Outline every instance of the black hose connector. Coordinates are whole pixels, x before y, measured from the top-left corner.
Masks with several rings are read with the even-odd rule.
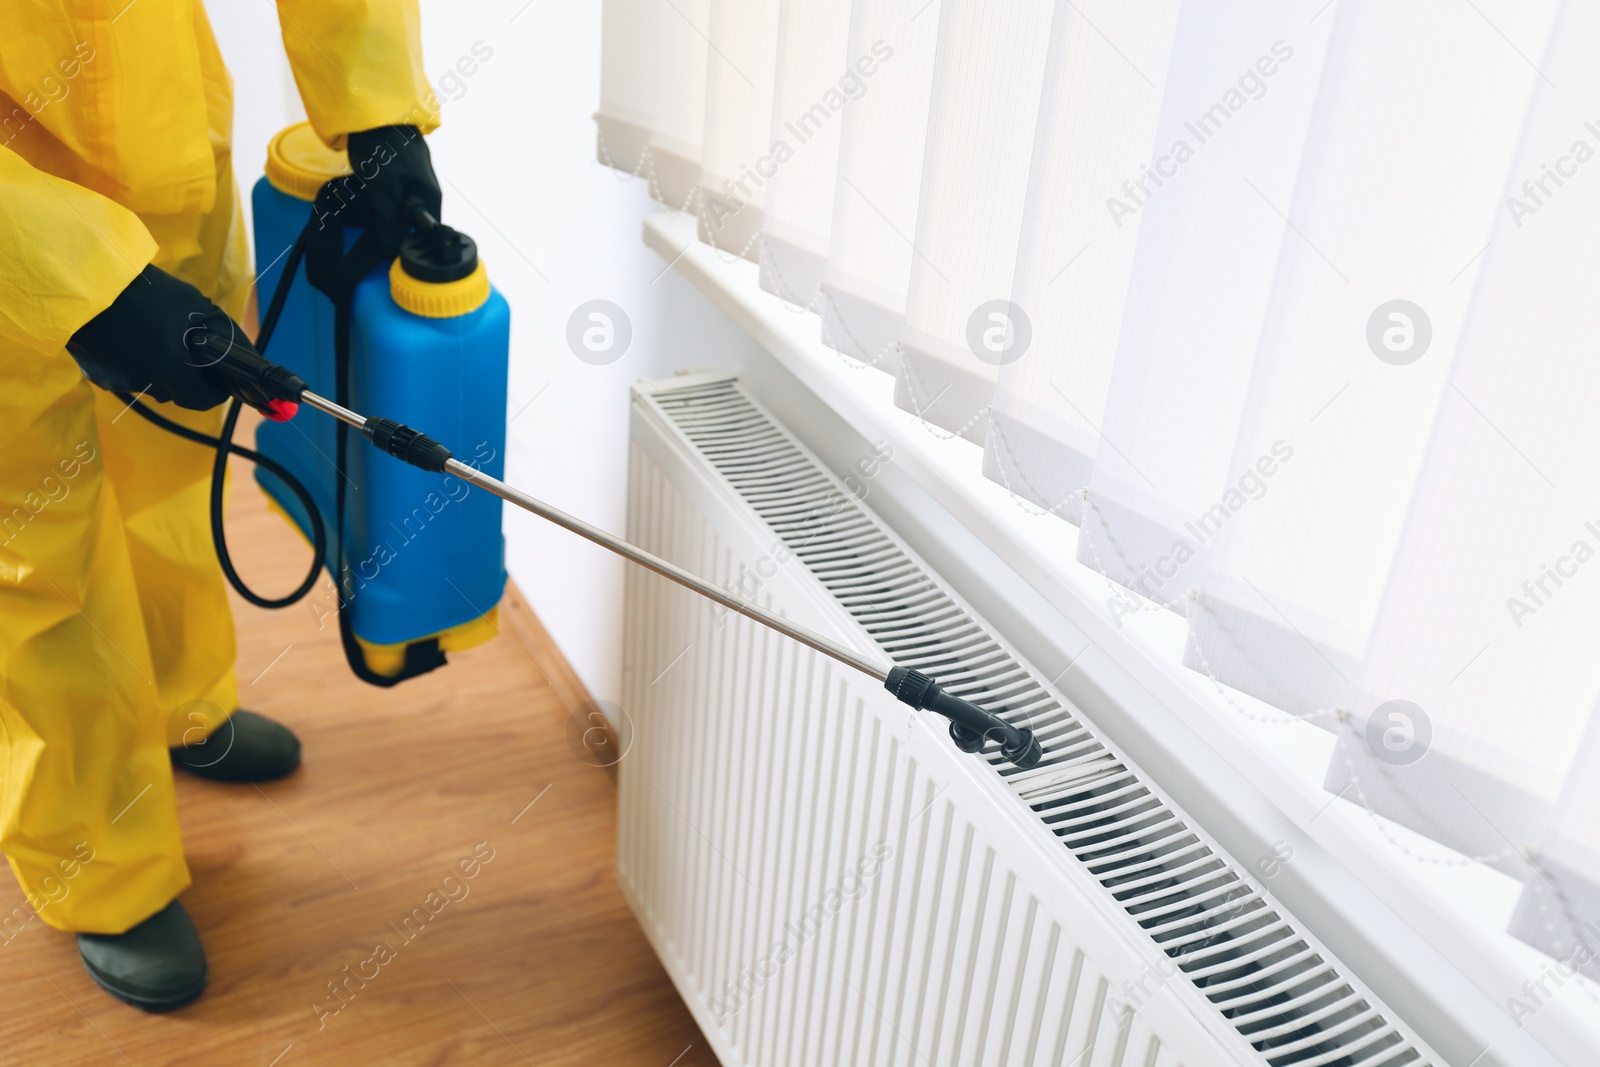
[[[390,419],[374,417],[366,420],[362,428],[364,434],[377,448],[415,467],[434,472],[444,472],[448,461],[453,458],[451,451],[437,441],[410,427]]]
[[[944,691],[932,678],[918,671],[894,665],[889,671],[884,686],[901,701],[919,710],[931,710],[951,720],[950,733],[958,748],[968,752],[978,752],[992,735],[999,739],[1002,756],[1020,769],[1028,769],[1037,765],[1042,757],[1042,748],[1030,729],[1016,727],[974,704]]]

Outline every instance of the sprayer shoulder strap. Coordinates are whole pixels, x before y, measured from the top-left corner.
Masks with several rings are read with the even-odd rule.
[[[305,231],[307,279],[313,287],[327,295],[334,305],[335,401],[342,406],[350,405],[350,338],[353,298],[357,285],[385,259],[373,233],[366,231],[346,250],[345,227],[336,220],[341,203],[325,186],[319,197]],[[436,637],[408,644],[402,669],[394,676],[381,675],[369,667],[351,625],[347,599],[356,594],[345,543],[349,425],[340,420],[336,425],[334,551],[339,632],[349,668],[361,681],[387,688],[447,664]]]

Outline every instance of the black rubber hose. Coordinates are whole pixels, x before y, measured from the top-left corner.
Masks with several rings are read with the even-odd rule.
[[[258,452],[232,442],[232,436],[243,405],[236,399],[232,401],[220,435],[214,437],[172,421],[152,410],[130,395],[118,394],[140,415],[161,428],[190,441],[216,449],[210,498],[210,518],[213,543],[219,563],[230,585],[248,602],[264,608],[283,608],[298,602],[307,595],[317,582],[326,553],[326,527],[315,501],[307,487],[282,465]],[[306,578],[293,592],[281,598],[268,598],[258,594],[247,586],[234,567],[226,542],[222,489],[227,457],[230,453],[254,462],[282,480],[301,502],[309,517],[315,556]]]

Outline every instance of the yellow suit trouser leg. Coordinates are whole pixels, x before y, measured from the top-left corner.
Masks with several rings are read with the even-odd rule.
[[[0,424],[20,430],[0,458],[0,651],[4,666],[0,707],[0,846],[44,921],[61,929],[118,933],[161,908],[187,885],[167,748],[208,735],[238,705],[233,618],[210,538],[208,506],[211,451],[158,429],[130,411],[114,396],[89,387],[70,358],[14,350],[1,357],[32,372],[0,399]],[[209,434],[220,429],[221,411],[197,413],[157,404],[164,414]]]
[[[0,743],[0,846],[41,919],[59,929],[117,933],[142,920],[180,893],[190,882],[179,832],[164,713],[150,651],[129,542],[96,415],[95,392],[70,358],[0,344],[7,382],[0,394]]]
[[[217,562],[209,521],[209,497],[214,451],[163,430],[131,411],[122,415],[123,402],[114,395],[94,389],[106,473],[115,488],[153,670],[158,704],[165,717],[167,746],[199,741],[217,727],[240,704],[234,670],[236,655],[234,625],[224,580]],[[214,436],[220,430],[224,408],[202,413],[147,401],[164,416]]]

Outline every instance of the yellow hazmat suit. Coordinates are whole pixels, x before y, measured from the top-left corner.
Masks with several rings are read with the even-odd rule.
[[[116,397],[91,387],[62,346],[151,262],[198,287],[236,319],[243,316],[252,277],[231,162],[232,87],[200,0],[3,0],[0,43],[0,583],[0,847],[41,918],[58,929],[119,934],[159,910],[188,885],[167,746],[195,740],[237,707],[233,620],[208,531],[209,452],[125,412]],[[310,121],[325,142],[339,149],[348,133],[390,124],[437,125],[437,103],[421,71],[417,0],[279,0],[283,39]],[[215,434],[223,409],[201,414],[158,404],[165,416]]]

